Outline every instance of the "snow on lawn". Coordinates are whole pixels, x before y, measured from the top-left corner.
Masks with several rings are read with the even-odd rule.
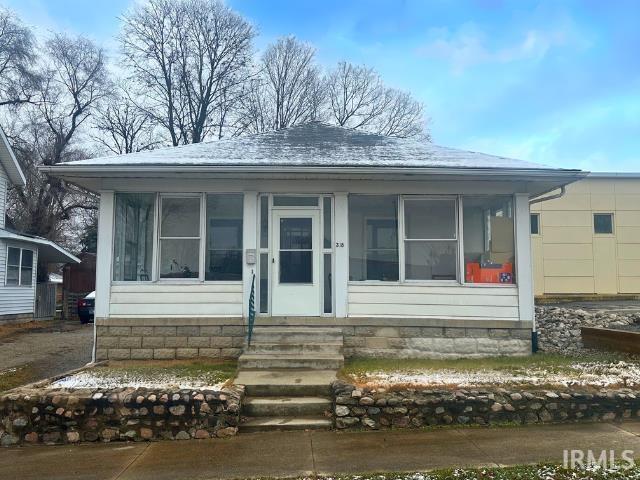
[[[353,376],[357,381],[366,386],[377,387],[388,387],[399,384],[440,387],[444,386],[471,387],[497,385],[556,385],[560,386],[627,387],[640,386],[640,369],[637,364],[620,361],[616,363],[601,363],[597,362],[572,364],[561,372],[552,372],[539,367],[535,367],[514,371],[488,370],[465,371],[444,369],[423,371],[386,372],[378,371],[360,373]]]
[[[127,387],[157,389],[169,389],[173,388],[180,389],[209,390],[220,391],[227,381],[219,382],[215,375],[189,376],[182,374],[175,374],[170,372],[160,373],[156,370],[149,372],[104,369],[100,368],[93,368],[52,382],[51,387],[73,389],[87,388],[91,389],[98,388],[106,389]]]

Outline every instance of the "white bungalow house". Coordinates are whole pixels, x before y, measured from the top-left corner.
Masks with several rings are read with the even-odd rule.
[[[97,358],[166,358],[202,356],[239,356],[245,347],[254,305],[256,330],[295,335],[301,327],[340,330],[346,355],[445,357],[531,353],[534,318],[529,213],[529,200],[585,176],[581,171],[550,168],[512,159],[437,146],[420,141],[384,137],[315,122],[269,133],[63,164],[45,168],[45,172],[100,193],[96,298]]]
[[[37,312],[43,318],[52,316],[55,312],[55,297],[50,298],[50,290],[55,296],[55,287],[41,289],[42,297],[37,297],[37,269],[38,261],[45,263],[56,263],[79,262],[77,258],[55,243],[43,238],[19,233],[7,228],[6,223],[6,202],[8,190],[11,185],[20,188],[25,187],[26,179],[12,151],[4,132],[0,128],[0,324],[32,320]],[[52,302],[53,309],[47,307]]]

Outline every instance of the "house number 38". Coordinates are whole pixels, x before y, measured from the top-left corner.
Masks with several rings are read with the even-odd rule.
[[[344,242],[336,242],[335,246],[338,247],[344,247]]]

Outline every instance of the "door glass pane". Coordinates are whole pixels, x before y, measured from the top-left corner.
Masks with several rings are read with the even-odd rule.
[[[327,249],[331,249],[332,225],[331,198],[327,197],[323,197],[323,223],[324,233],[323,248]]]
[[[457,256],[457,241],[405,241],[405,266],[406,278],[412,280],[456,280],[457,264],[456,260]]]
[[[405,238],[410,239],[456,239],[456,215],[455,208],[456,202],[452,199],[444,199],[430,200],[421,199],[419,200],[405,200],[404,204],[405,224]]]
[[[200,197],[175,198],[169,197],[164,197],[162,201],[161,237],[198,237],[200,229]]]
[[[312,251],[306,250],[289,250],[280,252],[280,283],[312,283]]]
[[[273,206],[311,206],[318,207],[318,197],[296,196],[273,196]]]
[[[324,313],[332,313],[332,258],[331,254],[324,254]]]
[[[199,239],[188,240],[174,239],[162,239],[160,245],[161,254],[160,263],[160,278],[198,278],[199,274],[198,268],[199,260]]]
[[[312,249],[312,218],[280,218],[280,250],[287,250],[291,249],[296,250]]]
[[[259,292],[259,309],[260,313],[268,313],[268,289],[269,267],[268,260],[270,256],[266,253],[262,253],[260,256],[260,269]]]

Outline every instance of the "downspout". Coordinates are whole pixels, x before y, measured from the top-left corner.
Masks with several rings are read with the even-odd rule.
[[[531,205],[554,199],[558,199],[562,197],[566,194],[566,188],[564,185],[560,187],[560,192],[555,194],[550,195],[543,197],[535,198],[529,201],[529,205]],[[537,326],[535,320],[535,314],[534,319],[532,333],[532,353],[537,353],[538,349],[538,337]]]
[[[97,329],[96,324],[97,322],[94,313],[93,331],[93,342],[92,355],[91,364],[95,364],[96,362],[96,355],[97,335]],[[95,303],[94,305],[94,311],[95,313]]]

